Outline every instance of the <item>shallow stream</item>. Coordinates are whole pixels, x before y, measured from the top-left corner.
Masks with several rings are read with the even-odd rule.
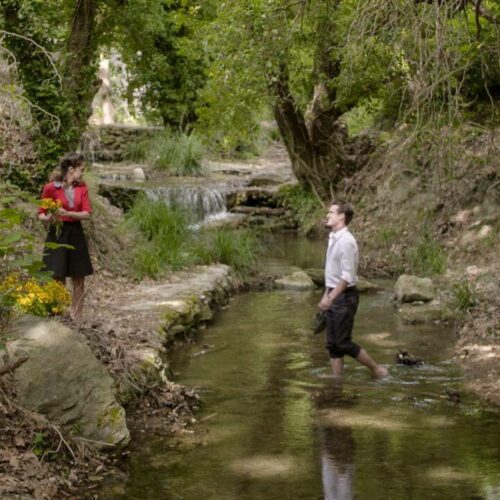
[[[172,362],[179,383],[198,388],[204,402],[193,435],[178,442],[173,439],[147,435],[133,446],[128,466],[128,480],[119,484],[110,484],[100,493],[100,498],[127,499],[353,499],[500,499],[500,411],[483,405],[463,391],[461,370],[451,360],[455,336],[451,326],[405,326],[399,322],[391,301],[390,283],[385,283],[388,291],[362,297],[356,320],[354,337],[376,359],[390,368],[391,378],[386,381],[373,381],[367,369],[347,357],[343,383],[331,379],[323,335],[315,336],[310,331],[311,320],[321,292],[299,292],[277,291],[241,294],[232,299],[230,306],[216,315],[216,320],[189,345],[177,352]],[[280,238],[278,247],[286,250],[281,254],[275,251],[263,265],[322,266],[323,243],[299,242],[292,238]],[[393,361],[399,348],[405,348],[426,362],[418,367],[397,366]],[[455,391],[460,392],[460,402],[451,400]]]

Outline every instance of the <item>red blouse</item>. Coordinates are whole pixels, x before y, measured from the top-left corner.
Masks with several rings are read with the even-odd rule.
[[[87,186],[83,183],[77,183],[73,185],[74,201],[74,206],[70,208],[63,186],[58,182],[50,182],[44,186],[41,197],[42,199],[49,198],[55,201],[60,200],[62,204],[62,208],[71,212],[86,212],[91,213],[92,211]],[[61,220],[64,222],[72,222],[77,221],[73,217],[61,216]],[[46,209],[40,207],[37,212],[47,214]]]

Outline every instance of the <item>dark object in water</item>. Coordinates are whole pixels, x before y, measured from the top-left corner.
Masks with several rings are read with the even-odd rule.
[[[423,364],[423,360],[413,357],[408,351],[404,350],[399,350],[398,354],[396,356],[396,363],[405,365],[410,366],[420,365]]]
[[[454,390],[447,389],[446,388],[445,393],[449,400],[453,402],[458,403],[460,402],[460,394],[459,392]]]
[[[322,332],[326,327],[326,314],[324,311],[320,311],[316,313],[316,314],[313,321],[313,332],[314,334],[318,334]]]

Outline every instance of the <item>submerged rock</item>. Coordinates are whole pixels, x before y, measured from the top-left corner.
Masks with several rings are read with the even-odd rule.
[[[275,283],[278,288],[293,290],[310,290],[316,288],[316,286],[312,280],[305,271],[300,270],[295,272],[294,273],[275,280]]]
[[[357,287],[359,293],[371,293],[382,290],[382,287],[377,284],[370,281],[360,276],[359,276],[358,280]],[[325,280],[324,279],[324,268],[308,268],[304,270],[312,280],[316,286],[320,287],[324,287]]]
[[[429,278],[420,278],[416,276],[403,274],[397,280],[394,288],[396,299],[401,302],[411,302],[420,301],[427,302],[432,300],[435,296],[434,286],[432,280]]]
[[[28,409],[46,416],[51,422],[63,426],[71,432],[93,441],[96,447],[103,448],[107,445],[120,447],[126,445],[130,439],[126,423],[124,409],[116,400],[111,378],[92,352],[81,335],[55,320],[49,320],[27,316],[16,321],[8,332],[7,351],[11,358],[26,353],[29,359],[15,371],[16,389],[20,403]]]

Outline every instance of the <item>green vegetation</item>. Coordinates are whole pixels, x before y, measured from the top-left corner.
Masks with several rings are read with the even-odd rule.
[[[178,209],[168,207],[162,202],[149,200],[145,197],[140,197],[127,215],[126,224],[129,229],[137,230],[142,238],[141,242],[135,247],[133,255],[133,264],[135,275],[139,278],[146,276],[156,277],[168,270],[175,270],[194,262],[186,249],[189,236],[186,214]]]
[[[230,265],[240,276],[244,277],[252,271],[261,248],[259,241],[251,232],[226,229],[206,230],[200,233],[196,232],[188,227],[189,220],[184,212],[174,207],[169,207],[160,201],[152,201],[143,196],[136,201],[128,215],[125,223],[128,229],[138,232],[140,242],[135,248],[133,258],[133,272],[138,279],[146,277],[157,278],[168,271],[175,270],[194,264],[201,264],[222,263]]]
[[[398,229],[394,227],[385,226],[381,226],[375,235],[374,239],[374,243],[381,246],[385,248],[390,248],[391,245],[395,240],[399,233]]]
[[[446,270],[447,260],[445,249],[429,234],[424,234],[415,246],[411,248],[408,255],[411,267],[416,273],[423,275],[434,275],[441,274]]]
[[[54,295],[53,293],[48,293],[37,284],[41,280],[47,280],[47,273],[42,271],[43,264],[40,256],[35,250],[35,236],[23,226],[26,216],[24,212],[17,204],[30,201],[29,196],[15,189],[0,184],[0,324],[0,333],[3,332],[15,310],[23,308],[35,313],[38,305],[42,313],[49,313]]]
[[[262,244],[255,233],[247,231],[237,231],[225,228],[217,228],[217,229],[204,231],[201,237],[193,250],[199,262],[203,264],[208,264],[216,262],[226,264],[232,267],[239,275],[243,277],[249,274],[253,269],[257,261],[258,256],[263,252]]]
[[[287,185],[280,188],[279,192],[283,205],[293,210],[302,230],[306,232],[316,223],[321,216],[324,208],[318,197],[308,190],[299,185]]]
[[[46,455],[46,453],[50,451],[50,445],[48,441],[48,436],[46,432],[36,432],[33,437],[32,446],[32,450],[35,455],[40,458]]]
[[[465,278],[464,279],[454,284],[452,290],[455,304],[456,308],[462,311],[467,312],[471,309],[477,305],[476,291],[474,285]]]
[[[200,139],[193,133],[189,134],[181,132],[176,133],[169,130],[166,131],[153,137],[149,140],[138,143],[131,143],[128,147],[128,157],[134,161],[142,161],[153,166],[157,169],[167,171],[172,175],[183,176],[193,176],[201,174],[201,160],[204,153],[204,147]]]

